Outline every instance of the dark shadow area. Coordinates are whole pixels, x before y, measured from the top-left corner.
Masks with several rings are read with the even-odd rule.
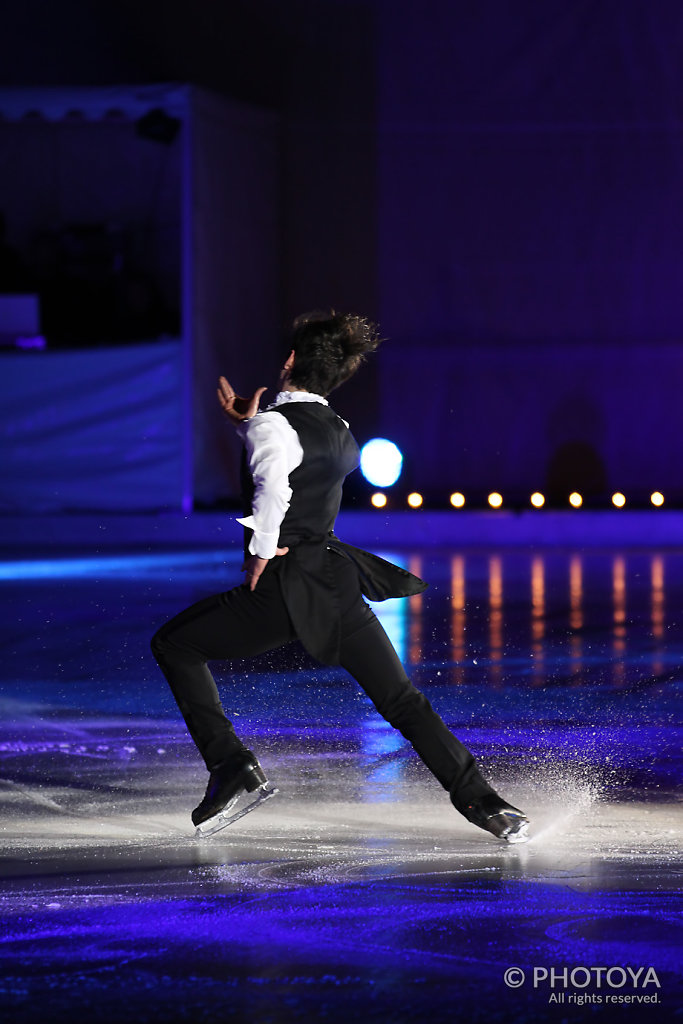
[[[608,487],[607,471],[604,462],[595,448],[590,443],[582,441],[569,441],[559,446],[555,451],[548,465],[546,480],[546,492],[550,503],[565,506],[571,492],[577,492],[586,500],[604,498]]]

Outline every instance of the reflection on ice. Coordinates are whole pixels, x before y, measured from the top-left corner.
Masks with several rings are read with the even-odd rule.
[[[563,1020],[540,991],[505,988],[506,967],[642,964],[655,968],[662,983],[658,1019],[669,1019],[680,1002],[680,932],[675,915],[681,854],[677,793],[681,775],[681,733],[677,694],[683,657],[671,610],[683,606],[683,556],[668,554],[429,552],[406,561],[432,584],[418,599],[376,606],[412,677],[477,757],[495,786],[532,818],[530,843],[510,848],[460,818],[399,735],[384,723],[341,670],[316,667],[296,648],[216,671],[225,703],[281,794],[207,841],[196,840],[189,813],[205,789],[205,774],[147,649],[153,627],[197,596],[233,583],[238,564],[220,552],[141,556],[44,566],[0,588],[5,620],[15,625],[7,650],[0,720],[0,857],[2,864],[0,1006],[21,1023],[58,1022],[290,1021],[440,1023],[459,1015],[475,1024]],[[617,1017],[591,1010],[598,1021],[648,1020],[645,1009],[619,1006]]]

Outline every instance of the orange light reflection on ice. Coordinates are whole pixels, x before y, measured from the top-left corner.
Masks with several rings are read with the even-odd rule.
[[[615,556],[612,565],[613,622],[613,679],[615,686],[622,686],[625,681],[625,664],[624,657],[626,650],[626,566],[625,559],[621,556]]]
[[[503,649],[503,578],[502,559],[498,556],[490,556],[489,561],[489,641],[491,665],[491,677],[493,682],[500,682],[501,676]]]
[[[409,596],[409,635],[408,654],[410,664],[418,664],[422,658],[423,612],[423,598],[421,593]],[[412,556],[409,563],[409,571],[415,575],[421,578],[422,574],[422,560],[420,556]]]
[[[532,559],[531,568],[531,606],[532,662],[532,684],[537,685],[543,685],[544,680],[545,660],[544,638],[545,634],[545,565],[543,557],[536,556]]]
[[[652,669],[655,676],[661,675],[664,669],[663,662],[663,650],[661,642],[665,635],[665,600],[664,577],[664,562],[661,555],[654,555],[651,560],[651,617],[652,633],[655,640],[659,641],[655,649]]]
[[[452,659],[454,663],[453,678],[456,683],[464,683],[465,635],[466,627],[465,560],[463,556],[457,555],[451,558],[451,629]]]
[[[584,623],[583,600],[583,564],[580,555],[573,555],[570,561],[569,573],[570,607],[570,626],[571,632],[570,650],[571,668],[572,676],[576,676],[582,669],[583,649],[583,640],[579,631],[583,628]]]

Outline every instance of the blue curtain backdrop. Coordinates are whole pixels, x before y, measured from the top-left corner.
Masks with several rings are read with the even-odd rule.
[[[616,341],[632,343],[679,338],[683,332],[683,207],[679,199],[683,160],[683,8],[680,4],[587,0],[522,0],[518,3],[445,4],[428,1],[421,5],[400,2],[384,8],[379,58],[378,136],[382,323],[391,337],[450,337],[453,343],[475,339]]]
[[[0,509],[6,512],[76,510],[141,510],[182,506],[181,342],[171,341],[85,351],[7,354],[0,358],[1,393],[0,404]]]
[[[379,321],[389,340],[380,353],[383,430],[407,449],[414,487],[542,489],[550,462],[564,443],[590,443],[612,486],[675,488],[680,499],[681,421],[677,396],[683,383],[683,203],[683,5],[595,0],[415,4],[382,2],[378,60],[378,237]]]

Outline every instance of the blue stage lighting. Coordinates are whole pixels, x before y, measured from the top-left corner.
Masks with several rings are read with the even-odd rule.
[[[368,482],[374,486],[381,487],[389,487],[397,481],[401,473],[403,458],[401,451],[393,442],[382,438],[376,438],[366,442],[361,451],[361,471]]]

